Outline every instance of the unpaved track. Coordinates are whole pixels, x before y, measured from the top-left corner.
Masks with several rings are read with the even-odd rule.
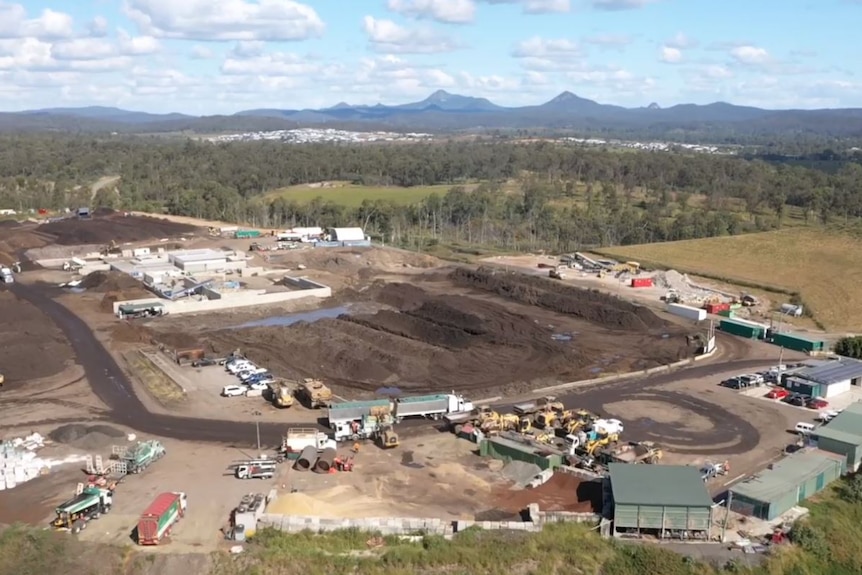
[[[10,287],[17,296],[34,304],[56,323],[69,340],[95,394],[109,408],[112,421],[144,433],[184,440],[246,445],[245,438],[255,437],[255,423],[182,417],[149,412],[137,396],[133,384],[85,323],[72,312],[51,298],[49,289],[16,283]],[[657,398],[707,418],[714,423],[710,432],[692,434],[684,440],[693,453],[707,455],[712,451],[701,446],[723,444],[714,452],[739,453],[755,448],[761,436],[750,423],[713,403],[696,399],[688,395],[660,391],[653,388],[679,380],[679,373],[667,373],[645,378],[601,385],[578,392],[558,395],[566,404],[601,411],[603,406],[627,398]],[[729,361],[696,365],[683,371],[686,378],[709,378],[729,370],[745,371],[764,365],[764,360],[744,359],[743,346],[738,340],[720,335],[720,342],[730,345]],[[675,426],[657,423],[627,423],[627,431],[639,437],[660,439],[667,436],[676,437],[675,443],[679,443],[679,431]],[[278,445],[286,428],[293,425],[309,426],[308,422],[294,423],[285,421],[280,423],[260,423],[261,442],[270,447]],[[406,430],[428,428],[429,422],[419,420],[401,423],[400,428]]]

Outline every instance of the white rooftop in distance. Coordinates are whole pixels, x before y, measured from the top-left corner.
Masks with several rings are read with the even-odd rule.
[[[169,252],[169,256],[172,262],[188,263],[204,261],[218,260],[225,261],[228,253],[210,249],[196,249],[194,250],[181,250],[173,252]]]

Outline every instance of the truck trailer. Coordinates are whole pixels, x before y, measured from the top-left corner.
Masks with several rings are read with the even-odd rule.
[[[55,511],[55,518],[52,522],[52,526],[56,529],[68,530],[76,534],[85,528],[90,520],[99,518],[102,514],[110,512],[113,501],[113,490],[96,487],[88,487],[82,489],[75,497],[57,507]]]
[[[289,428],[282,442],[282,452],[287,459],[296,459],[303,450],[308,447],[313,447],[319,452],[329,448],[336,448],[336,442],[326,434],[315,428]]]
[[[139,518],[137,526],[137,541],[139,545],[157,545],[170,532],[172,528],[185,514],[187,506],[187,495],[182,492],[168,492],[158,495],[146,509]]]
[[[115,446],[112,450],[117,459],[126,463],[127,472],[131,474],[136,474],[141,472],[166,454],[164,446],[158,440],[150,440],[137,443],[129,447],[121,446],[119,447]]]
[[[349,441],[357,441],[363,439],[371,439],[376,437],[386,429],[392,426],[393,420],[389,414],[382,414],[380,415],[364,415],[354,420],[342,421],[337,421],[332,425],[334,432],[334,437],[337,442]]]
[[[475,406],[461,395],[451,394],[439,394],[398,398],[393,403],[393,409],[395,420],[400,421],[408,417],[422,417],[437,420],[445,415],[465,411],[472,411]]]
[[[343,422],[358,421],[363,417],[369,415],[380,415],[386,413],[391,413],[392,409],[391,403],[389,399],[379,399],[375,400],[353,401],[337,403],[333,403],[329,405],[327,417],[331,428],[338,422]]]

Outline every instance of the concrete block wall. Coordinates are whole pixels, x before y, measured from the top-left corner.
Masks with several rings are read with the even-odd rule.
[[[570,522],[583,523],[593,523],[598,524],[602,519],[601,514],[590,512],[574,512],[552,511],[540,511],[538,504],[529,504],[528,511],[531,523],[539,528],[544,525],[550,523]]]
[[[290,533],[296,533],[308,530],[314,532],[324,532],[351,529],[358,529],[370,532],[378,532],[385,535],[399,535],[422,534],[451,535],[453,528],[452,523],[444,520],[433,518],[406,518],[402,517],[394,518],[390,517],[382,518],[328,518],[324,517],[271,514],[264,514],[258,519],[257,529],[269,527]]]
[[[294,301],[309,298],[327,298],[331,296],[331,288],[326,287],[317,289],[310,289],[292,292],[284,292],[264,294],[240,292],[217,300],[203,300],[199,301],[187,299],[172,302],[158,298],[147,298],[115,302],[113,308],[115,315],[121,305],[159,302],[164,304],[169,314],[176,315],[187,313],[194,313],[260,305],[276,304],[288,301]]]
[[[598,481],[602,480],[604,476],[600,474],[587,470],[564,465],[559,467],[555,471],[557,472],[570,474],[587,481],[591,481],[595,480]]]

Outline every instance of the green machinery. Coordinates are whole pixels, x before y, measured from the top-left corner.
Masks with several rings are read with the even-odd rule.
[[[64,503],[55,509],[55,518],[52,522],[52,526],[57,529],[68,529],[73,533],[77,533],[86,528],[87,524],[90,520],[99,518],[102,514],[110,512],[113,501],[113,490],[95,487],[84,488],[80,485],[75,497]]]
[[[114,458],[126,463],[126,468],[128,473],[133,474],[139,473],[166,454],[164,446],[158,440],[150,440],[137,443],[129,447],[123,446],[114,446],[112,450]]]

